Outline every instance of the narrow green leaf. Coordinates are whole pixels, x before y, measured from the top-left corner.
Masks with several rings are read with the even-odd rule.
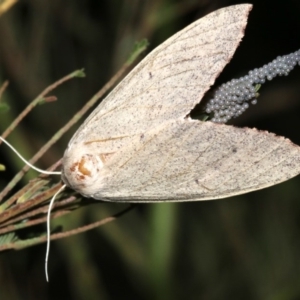
[[[12,232],[2,235],[0,235],[0,246],[3,245],[10,243],[12,243],[18,240],[18,239],[14,232]]]
[[[149,41],[148,43],[147,39],[144,39],[140,41],[135,43],[134,48],[128,59],[126,63],[130,65],[142,52],[146,50],[146,49],[149,45]]]
[[[74,71],[71,75],[72,77],[76,77],[81,78],[86,77],[86,75],[84,71],[84,69],[82,69]]]

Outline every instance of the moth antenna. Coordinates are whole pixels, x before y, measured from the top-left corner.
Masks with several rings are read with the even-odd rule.
[[[49,282],[48,269],[48,261],[50,249],[50,237],[51,233],[50,228],[50,224],[51,210],[55,200],[57,196],[66,186],[65,183],[54,195],[51,200],[49,204],[47,215],[47,243],[45,261],[45,271],[46,281]]]
[[[45,262],[45,270],[46,278],[47,282],[49,282],[48,271],[48,261],[50,249],[50,226],[51,210],[55,200],[57,196],[66,186],[65,183],[54,195],[51,200],[49,206],[47,214],[47,244]],[[24,163],[34,170],[38,172],[43,174],[54,175],[61,175],[61,172],[55,171],[51,171],[43,170],[34,166],[23,157],[11,144],[2,137],[0,135],[0,140],[6,144]]]
[[[61,175],[61,172],[55,171],[49,171],[40,169],[36,167],[29,162],[24,158],[22,156],[10,143],[0,136],[0,140],[4,142],[21,160],[27,165],[31,168],[38,172],[43,174],[54,175]]]

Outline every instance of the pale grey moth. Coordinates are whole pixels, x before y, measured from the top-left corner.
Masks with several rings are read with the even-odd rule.
[[[193,201],[223,198],[264,188],[279,183],[299,174],[300,170],[300,148],[287,139],[254,129],[236,127],[190,119],[189,113],[213,84],[216,78],[230,60],[243,36],[249,12],[252,7],[249,3],[220,9],[193,23],[167,40],[153,51],[106,97],[81,126],[70,141],[63,158],[62,179],[70,187],[84,196],[106,201],[136,202]]]

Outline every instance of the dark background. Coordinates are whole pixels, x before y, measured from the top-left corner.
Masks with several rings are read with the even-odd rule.
[[[44,270],[45,244],[18,251],[0,253],[0,299],[252,299],[300,299],[300,222],[300,177],[279,185],[245,195],[222,200],[191,203],[142,205],[117,221],[87,233],[66,239],[52,242],[49,262],[50,283],[45,283]],[[98,1],[20,0],[10,11],[0,17],[0,83],[7,79],[11,82],[3,98],[12,107],[8,114],[0,115],[0,130],[4,130],[17,114],[39,93],[51,83],[74,70],[84,67],[87,74],[86,79],[75,79],[60,87],[54,93],[59,101],[37,107],[19,126],[9,139],[27,158],[33,155],[96,91],[100,89],[119,68],[128,56],[135,41],[145,37],[151,42],[148,52],[171,35],[202,16],[218,8],[242,2],[236,1],[106,0]],[[244,39],[236,54],[217,81],[221,83],[244,74],[255,67],[259,67],[278,56],[293,52],[300,48],[300,0],[273,1],[261,1],[252,1],[254,8],[250,16]],[[232,123],[238,126],[254,127],[285,136],[300,146],[300,66],[287,77],[275,79],[261,88],[258,104]],[[124,205],[97,203],[90,207],[76,211],[69,216],[54,221],[53,225],[61,225],[66,229],[89,223],[122,209]],[[6,164],[8,171],[0,174],[0,188],[24,165],[2,145],[0,151],[1,162]],[[37,163],[39,167],[46,168],[61,157],[76,126]]]

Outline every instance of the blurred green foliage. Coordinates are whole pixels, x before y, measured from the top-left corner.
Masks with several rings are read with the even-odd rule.
[[[1,253],[0,264],[1,299],[205,299],[209,300],[220,299],[300,299],[299,279],[300,271],[300,204],[300,178],[295,179],[271,188],[226,200],[171,204],[144,204],[117,221],[93,231],[63,240],[52,242],[49,262],[50,283],[45,283],[44,266],[45,244],[19,251]],[[2,132],[20,111],[45,87],[74,69],[84,68],[88,78],[81,80],[74,80],[60,87],[55,93],[59,100],[36,108],[11,136],[10,141],[27,157],[33,155],[118,69],[127,59],[135,41],[145,38],[149,40],[151,49],[165,40],[169,36],[198,18],[220,7],[238,3],[238,1],[174,0],[140,1],[136,0],[38,1],[21,0],[9,11],[0,17],[0,81],[9,80],[10,86],[2,97],[11,109],[0,117],[0,127]],[[274,59],[277,55],[290,53],[300,47],[299,35],[300,27],[300,1],[253,1],[254,9],[250,16],[245,38],[232,61],[219,78],[217,84],[241,75]],[[261,88],[257,105],[239,119],[234,121],[234,125],[255,127],[285,136],[300,145],[300,72],[296,69],[289,77],[278,79]],[[67,229],[98,220],[123,208],[122,204],[104,204],[96,201],[95,205],[78,210],[66,217],[56,220],[53,225],[60,225]],[[22,165],[8,149],[0,147],[1,162],[6,165],[7,171],[1,172],[0,190]],[[39,166],[46,168],[62,156],[64,150],[76,127],[39,161]]]

